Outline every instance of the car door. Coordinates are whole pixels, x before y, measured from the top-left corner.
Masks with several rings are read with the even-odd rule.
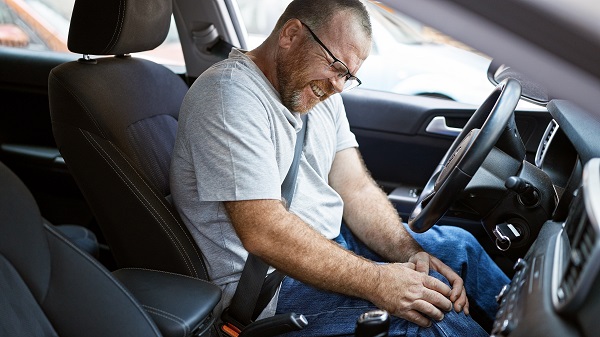
[[[48,74],[52,68],[64,62],[75,60],[78,56],[70,54],[12,48],[0,47],[0,100],[1,104],[0,123],[0,159],[23,180],[35,196],[43,215],[50,221],[57,224],[91,224],[91,215],[82,197],[56,147],[51,129],[47,90]]]

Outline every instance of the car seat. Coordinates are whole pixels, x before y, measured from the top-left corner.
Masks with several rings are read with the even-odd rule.
[[[148,60],[130,56],[130,53],[153,49],[162,43],[168,33],[172,9],[171,2],[163,0],[119,1],[77,0],[74,6],[67,45],[71,51],[87,55],[77,61],[65,63],[52,70],[49,76],[49,99],[53,133],[61,154],[90,207],[110,248],[118,267],[142,267],[179,273],[203,279],[208,279],[201,253],[179,216],[166,198],[169,194],[168,175],[171,153],[175,138],[179,108],[188,87],[180,77],[165,67]],[[112,55],[107,57],[88,58],[92,55]]]
[[[209,279],[202,253],[169,200],[169,167],[176,134],[179,110],[188,86],[180,77],[165,67],[151,61],[129,55],[135,52],[150,50],[160,45],[168,33],[173,4],[168,0],[141,0],[111,1],[77,0],[74,6],[68,40],[68,47],[72,52],[84,54],[80,60],[59,65],[50,72],[48,85],[51,121],[55,139],[61,154],[90,207],[109,246],[119,268],[129,267],[148,268],[182,274],[205,280]],[[300,328],[297,314],[291,314],[265,319],[244,326],[239,336],[270,336],[287,330]],[[92,58],[88,55],[104,55]]]
[[[12,171],[0,162],[0,257],[0,336],[22,337],[39,336],[145,336],[192,336],[192,332],[182,333],[189,326],[207,329],[205,321],[210,318],[210,313],[220,298],[220,289],[212,284],[180,275],[157,273],[152,271],[122,270],[119,275],[137,292],[147,305],[142,304],[107,270],[88,254],[82,251],[43,218],[31,193]],[[197,295],[202,300],[186,300],[191,293]],[[154,314],[159,309],[162,316],[154,315],[159,320],[155,321],[149,316]],[[176,317],[179,322],[167,321],[161,317]],[[169,285],[170,291],[163,291],[165,283]]]

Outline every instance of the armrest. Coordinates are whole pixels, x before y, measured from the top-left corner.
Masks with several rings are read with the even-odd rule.
[[[182,275],[160,271],[131,268],[124,268],[113,272],[114,276],[130,291],[154,321],[161,332],[165,337],[176,336],[190,336],[200,334],[203,330],[207,330],[213,323],[212,311],[221,298],[221,291],[219,287],[206,281]]]

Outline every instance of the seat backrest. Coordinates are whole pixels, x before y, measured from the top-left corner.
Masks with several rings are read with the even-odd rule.
[[[7,167],[0,163],[0,336],[63,336],[160,336],[160,332],[135,299],[114,279],[112,275],[95,260],[77,248],[60,234],[52,226],[46,225],[32,196],[24,185]]]
[[[93,59],[85,57],[75,62],[65,63],[52,70],[49,77],[49,97],[52,126],[56,142],[63,157],[95,216],[119,267],[141,267],[173,272],[207,280],[206,268],[200,251],[189,232],[168,200],[169,192],[168,178],[171,153],[174,145],[179,109],[188,87],[182,79],[166,67],[144,59],[129,56],[130,53],[153,49],[162,43],[169,30],[172,7],[171,0],[138,0],[116,1],[77,0],[74,6],[67,45],[71,51],[87,55],[112,55]]]

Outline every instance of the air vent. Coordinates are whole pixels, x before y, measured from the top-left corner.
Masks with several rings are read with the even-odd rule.
[[[570,207],[570,213],[565,223],[564,227],[570,246],[568,252],[568,263],[556,290],[555,297],[555,303],[559,310],[568,311],[578,307],[589,297],[589,293],[600,276],[600,238],[600,158],[594,158],[585,165],[583,172],[583,183]]]
[[[559,289],[560,289],[558,299],[560,303],[565,302],[573,296],[573,294],[580,283],[580,279],[588,261],[590,260],[596,239],[596,232],[594,226],[589,222],[588,218],[584,213],[580,218],[579,224],[574,233],[571,249],[570,259],[568,265]]]
[[[542,139],[537,150],[535,159],[535,163],[537,167],[541,168],[547,150],[555,134],[559,127],[555,120],[551,120],[545,131]]]

